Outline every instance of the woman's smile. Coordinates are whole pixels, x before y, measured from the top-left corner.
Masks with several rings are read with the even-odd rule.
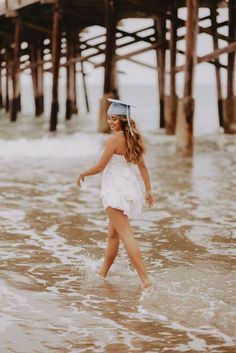
[[[109,125],[111,130],[113,131],[117,131],[120,130],[120,123],[119,119],[115,116],[109,116],[107,120],[108,124]]]

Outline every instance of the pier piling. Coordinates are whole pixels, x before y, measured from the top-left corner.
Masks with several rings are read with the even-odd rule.
[[[3,106],[3,102],[2,87],[2,74],[1,59],[0,62],[0,109],[2,109],[4,105]]]
[[[31,72],[33,88],[34,93],[35,111],[35,116],[37,117],[43,114],[44,108],[43,84],[43,45],[42,40],[39,36],[39,39],[33,39],[30,46],[31,46],[30,50],[31,58]]]
[[[178,110],[176,132],[177,146],[177,152],[184,155],[191,155],[193,151],[193,128],[194,106],[193,89],[194,73],[196,62],[196,45],[198,29],[198,20],[199,0],[186,0],[187,10],[186,33],[186,50],[185,54],[184,79],[184,92],[182,101],[179,105]]]
[[[174,135],[176,126],[176,114],[177,110],[178,98],[176,92],[176,74],[175,69],[176,63],[177,47],[177,19],[178,21],[177,14],[178,9],[177,6],[177,1],[173,0],[171,7],[171,14],[170,37],[170,42],[169,46],[170,54],[170,95],[166,96],[165,111],[165,117],[166,135]]]
[[[53,15],[53,19],[52,40],[52,80],[53,80],[52,85],[52,101],[51,106],[50,127],[50,131],[56,131],[58,116],[59,105],[58,100],[58,88],[59,74],[60,52],[61,39],[60,30],[60,17],[58,5],[54,7]]]
[[[75,100],[75,90],[74,83],[75,85],[74,74],[74,63],[69,62],[73,57],[73,40],[75,39],[72,34],[72,32],[68,30],[66,39],[67,55],[66,77],[66,97],[67,95],[66,102],[66,120],[70,120],[73,112],[73,107]]]
[[[105,16],[106,38],[105,60],[104,69],[104,95],[100,103],[100,113],[99,132],[107,132],[109,129],[107,123],[107,114],[106,114],[109,104],[107,101],[107,97],[118,98],[118,93],[116,83],[116,63],[115,59],[116,41],[116,15],[115,0],[105,0]]]
[[[8,112],[9,112],[10,107],[9,90],[9,48],[8,41],[6,41],[5,49],[5,53],[4,57],[5,61],[5,111]]]
[[[21,39],[22,25],[22,21],[20,17],[17,17],[15,21],[15,29],[14,42],[13,55],[13,59],[11,67],[13,92],[12,96],[11,105],[11,113],[10,120],[14,123],[17,119],[17,114],[20,108],[20,71],[19,67],[20,61],[20,51]]]
[[[221,74],[220,59],[216,57],[215,62],[215,67],[216,83],[218,106],[219,124],[222,128],[224,126],[223,117],[223,102],[222,91]],[[215,4],[214,3],[210,9],[212,31],[213,47],[216,51],[219,47],[217,33],[218,35],[217,16],[217,5]]]
[[[166,67],[166,30],[167,32],[166,25],[166,18],[162,16],[157,16],[157,17],[154,21],[154,26],[156,42],[157,44],[161,43],[165,43],[160,48],[156,48],[156,55],[158,82],[158,89],[159,109],[160,113],[159,118],[160,116],[159,124],[160,128],[164,128],[165,126],[165,99],[166,77],[165,73]]]
[[[224,102],[224,132],[229,134],[236,133],[236,99],[234,91],[235,69],[235,51],[231,51],[233,52],[228,53],[227,77],[227,96]],[[236,38],[236,25],[235,21],[236,11],[236,4],[234,0],[228,0],[229,26],[229,38]]]

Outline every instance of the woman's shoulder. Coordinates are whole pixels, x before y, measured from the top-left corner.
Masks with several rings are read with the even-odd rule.
[[[119,135],[118,135],[113,134],[109,136],[107,140],[107,143],[112,144],[116,144],[120,142],[121,140]]]
[[[107,139],[106,144],[106,148],[110,148],[114,149],[115,148],[119,145],[119,139],[118,141],[117,136],[114,135],[110,135]]]

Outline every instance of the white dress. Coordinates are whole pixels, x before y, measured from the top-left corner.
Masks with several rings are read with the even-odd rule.
[[[116,154],[113,154],[112,157],[105,168],[102,175],[102,180],[101,191],[100,196],[102,200],[104,208],[111,207],[116,209],[123,210],[125,215],[129,217],[134,217],[138,215],[142,212],[142,207],[144,203],[144,197],[138,180],[130,165],[126,160],[124,156]]]

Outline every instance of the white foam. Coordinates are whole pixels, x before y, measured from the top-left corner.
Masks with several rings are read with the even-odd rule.
[[[234,299],[228,295],[234,288],[234,275],[226,269],[212,265],[212,267],[207,267],[199,262],[196,266],[192,267],[179,266],[177,269],[169,269],[158,275],[159,277],[153,280],[154,285],[151,291],[146,292],[141,294],[140,301],[139,312],[142,317],[149,316],[155,317],[159,321],[166,323],[168,322],[168,327],[175,329],[180,329],[192,333],[192,332],[199,333],[203,331],[217,336],[226,342],[233,342],[236,313],[234,306]],[[206,343],[194,340],[194,348],[199,347],[199,351]],[[223,284],[221,278],[225,278]]]
[[[96,134],[96,135],[84,133],[75,133],[67,136],[46,137],[31,139],[22,138],[14,140],[8,140],[0,139],[0,157],[6,159],[24,157],[39,157],[54,158],[58,159],[63,158],[74,158],[91,156],[100,154],[103,147],[103,143],[107,136]]]

